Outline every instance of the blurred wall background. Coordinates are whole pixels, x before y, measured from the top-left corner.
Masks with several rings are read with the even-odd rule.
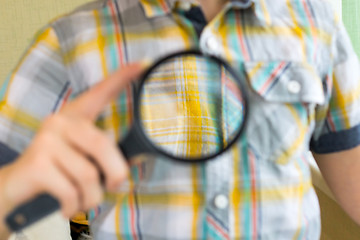
[[[70,11],[81,4],[90,0],[0,0],[0,79],[0,84],[15,66],[21,55],[29,45],[34,35],[37,31],[51,20],[58,16]]]
[[[358,0],[343,0],[342,3],[342,18],[347,29],[351,37],[354,48],[360,58],[360,1]],[[334,0],[337,1],[341,2],[341,0]]]

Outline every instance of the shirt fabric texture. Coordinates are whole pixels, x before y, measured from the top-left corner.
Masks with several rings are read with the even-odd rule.
[[[217,16],[202,29],[187,17],[190,6],[185,1],[161,0],[101,0],[86,5],[68,15],[56,19],[38,33],[33,43],[8,79],[4,80],[0,86],[0,142],[18,152],[22,152],[30,142],[45,117],[59,110],[65,102],[74,98],[126,63],[147,59],[155,60],[177,51],[196,47],[209,54],[217,55],[228,61],[243,76],[249,96],[249,119],[245,133],[232,149],[215,159],[203,164],[185,165],[157,157],[131,166],[131,175],[126,183],[94,212],[97,216],[93,221],[93,234],[96,239],[225,239],[320,239],[320,212],[316,195],[312,186],[309,164],[309,150],[319,153],[329,153],[353,148],[360,144],[360,65],[343,25],[325,0],[264,0],[230,1]],[[124,136],[132,121],[132,86],[128,86],[122,94],[106,108],[96,124],[115,140]],[[220,197],[229,201],[220,207],[216,200]]]

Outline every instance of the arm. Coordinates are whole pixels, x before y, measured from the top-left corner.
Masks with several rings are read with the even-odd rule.
[[[351,218],[360,226],[360,146],[348,150],[327,154],[313,154],[323,176],[325,180],[334,194],[335,197],[340,205]]]
[[[327,78],[331,84],[327,84],[327,93],[328,100],[326,104],[318,107],[316,120],[317,122],[311,145],[312,152],[323,176],[340,205],[345,211],[356,223],[360,225],[360,90],[360,66],[358,58],[354,51],[349,37],[344,26],[341,22],[335,22],[335,32],[332,47],[332,56],[333,66],[331,71],[329,71]]]

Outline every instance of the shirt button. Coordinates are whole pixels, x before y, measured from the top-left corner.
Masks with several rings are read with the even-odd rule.
[[[216,38],[214,37],[209,37],[206,41],[206,47],[210,50],[214,52],[218,52],[219,48],[219,44]]]
[[[214,200],[214,204],[216,208],[221,209],[225,209],[228,205],[228,199],[225,195],[221,194],[220,194],[216,196]]]
[[[301,90],[301,86],[299,82],[295,80],[290,80],[288,83],[287,87],[289,92],[295,94],[299,93]]]
[[[179,8],[183,9],[181,10],[189,11],[191,8],[192,7],[190,2],[180,1],[177,3],[179,4]]]

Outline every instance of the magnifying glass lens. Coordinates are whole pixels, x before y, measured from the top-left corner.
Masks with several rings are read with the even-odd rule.
[[[144,83],[140,92],[140,120],[144,133],[156,148],[176,158],[180,158],[186,161],[191,161],[195,159],[207,158],[223,151],[238,135],[244,121],[245,112],[244,101],[238,79],[229,69],[216,59],[201,55],[180,55],[166,60],[153,68]]]

